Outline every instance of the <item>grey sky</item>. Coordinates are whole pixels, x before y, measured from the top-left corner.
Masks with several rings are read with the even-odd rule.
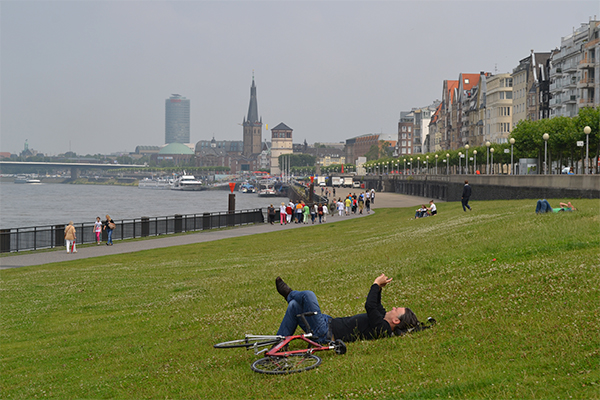
[[[243,140],[241,123],[247,111],[253,69],[257,88],[259,113],[270,128],[281,122],[293,128],[294,142],[342,141],[350,137],[373,132],[396,133],[399,111],[426,105],[441,97],[443,79],[457,79],[459,72],[510,72],[532,49],[542,52],[559,47],[561,38],[600,12],[598,1],[513,1],[281,2],[44,1],[40,2],[1,1],[1,116],[0,151],[20,152],[26,138],[31,148],[54,155],[71,149],[79,154],[133,151],[136,145],[164,145],[165,100],[174,92],[191,99],[191,142],[208,139]],[[271,136],[263,129],[263,139]]]

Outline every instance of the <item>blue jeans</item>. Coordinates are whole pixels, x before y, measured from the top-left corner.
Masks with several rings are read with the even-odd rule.
[[[538,200],[536,207],[536,213],[543,213],[552,212],[552,208],[548,201],[544,199],[542,200]]]
[[[313,332],[314,337],[318,343],[325,343],[330,339],[329,330],[329,325],[332,318],[328,315],[322,314],[319,305],[316,295],[311,291],[298,291],[292,290],[287,298],[288,306],[285,314],[277,333],[278,335],[289,336],[294,334],[298,325],[306,332],[309,331],[302,321],[297,315],[307,312],[318,312],[315,315],[305,317]]]
[[[112,234],[113,230],[112,229],[108,229],[107,231],[108,237],[107,243],[111,244],[113,243],[112,240]]]

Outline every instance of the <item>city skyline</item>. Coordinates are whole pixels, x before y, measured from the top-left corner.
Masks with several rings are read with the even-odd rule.
[[[296,142],[337,142],[368,133],[396,134],[400,112],[427,105],[441,98],[443,79],[455,79],[462,72],[510,73],[533,48],[537,52],[548,52],[560,46],[561,38],[599,13],[596,1],[528,2],[401,2],[320,3],[186,2],[3,2],[0,18],[3,55],[0,82],[2,88],[0,146],[2,152],[20,153],[27,138],[30,148],[52,155],[71,150],[79,154],[109,153],[134,150],[137,145],[163,145],[165,137],[163,100],[171,93],[183,93],[195,102],[190,114],[192,144],[202,140],[242,140],[241,124],[248,106],[248,83],[254,74],[260,93],[262,123],[274,126],[283,121],[294,128]],[[271,135],[265,129],[263,139]]]

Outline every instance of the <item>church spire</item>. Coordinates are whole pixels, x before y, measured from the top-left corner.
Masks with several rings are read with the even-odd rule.
[[[253,71],[251,90],[250,102],[249,105],[247,121],[251,123],[255,123],[259,122],[258,115],[258,110],[256,92],[256,88],[254,78],[254,73]]]

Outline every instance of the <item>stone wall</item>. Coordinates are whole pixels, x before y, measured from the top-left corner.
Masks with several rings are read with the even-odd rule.
[[[377,191],[392,192],[447,201],[460,201],[465,180],[468,180],[472,188],[472,200],[541,199],[546,198],[579,198],[600,199],[600,175],[587,175],[509,176],[498,175],[494,176],[460,175],[445,176],[425,175],[406,176],[368,176],[364,178],[367,190],[373,188]]]

